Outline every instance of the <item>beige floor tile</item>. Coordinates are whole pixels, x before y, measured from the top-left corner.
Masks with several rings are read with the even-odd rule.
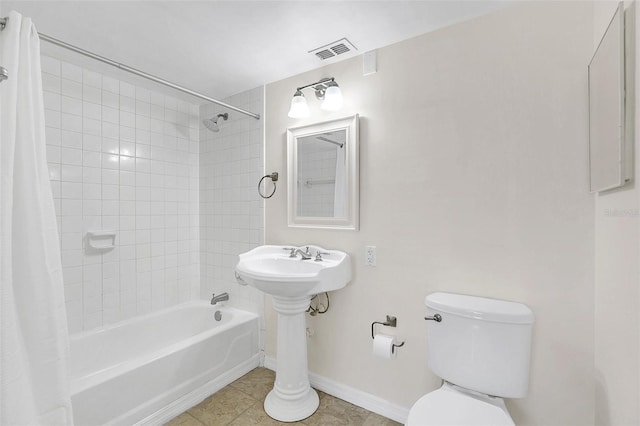
[[[371,413],[365,420],[362,426],[402,426],[402,424],[387,418],[374,413]]]
[[[250,407],[255,404],[256,400],[242,392],[232,387],[226,387],[221,390],[194,407],[188,410],[188,413],[207,426],[220,426],[227,425]]]
[[[351,423],[348,419],[344,418],[340,418],[328,413],[317,412],[309,418],[304,419],[305,425],[312,426],[342,426],[347,425],[360,426],[362,425],[362,421],[355,423]]]
[[[263,402],[259,401],[243,413],[228,425],[231,426],[251,426],[258,425],[262,426],[295,425],[303,426],[304,422],[292,422],[286,423],[280,422],[269,417],[263,409]]]
[[[166,426],[242,426],[265,425],[332,426],[336,425],[359,426],[401,426],[400,424],[325,393],[317,390],[320,400],[320,405],[317,411],[310,417],[299,422],[287,423],[279,422],[269,417],[264,411],[263,407],[264,399],[273,386],[275,375],[273,371],[263,368],[256,368],[231,384],[171,421]]]
[[[164,425],[166,426],[200,426],[204,425],[188,413],[186,412],[173,419],[169,422]]]
[[[273,388],[275,377],[275,373],[269,369],[263,368],[256,368],[244,376],[232,383],[230,386],[247,394],[259,401],[263,401],[267,395]]]
[[[316,413],[312,416],[304,420],[305,424],[312,426],[339,425],[362,425],[371,412],[327,394],[323,394],[320,400],[320,405]]]

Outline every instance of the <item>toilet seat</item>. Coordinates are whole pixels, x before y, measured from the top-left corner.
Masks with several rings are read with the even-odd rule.
[[[409,414],[406,426],[478,426],[482,425],[493,426],[511,426],[515,425],[504,405],[504,401],[500,398],[483,395],[467,390],[445,382],[442,387],[421,397],[412,407]]]

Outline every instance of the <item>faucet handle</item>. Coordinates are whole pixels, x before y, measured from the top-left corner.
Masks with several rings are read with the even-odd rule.
[[[309,246],[306,246],[306,249],[305,254],[309,256],[311,256],[310,249],[309,251]]]
[[[315,259],[316,263],[317,262],[323,261],[322,256],[323,255],[327,255],[331,254],[327,252],[323,252],[317,251]]]
[[[290,250],[289,257],[292,258],[296,257],[296,248],[288,247],[284,247],[281,249],[286,250]]]

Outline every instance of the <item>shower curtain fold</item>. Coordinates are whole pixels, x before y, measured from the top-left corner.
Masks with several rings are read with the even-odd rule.
[[[7,25],[0,35],[0,63],[9,70],[9,79],[0,84],[0,365],[0,425],[73,425],[67,368],[69,349],[58,232],[46,158],[44,111],[41,75],[39,39],[33,23],[16,12],[10,12]]]

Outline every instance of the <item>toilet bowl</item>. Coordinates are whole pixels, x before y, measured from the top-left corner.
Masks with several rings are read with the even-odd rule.
[[[405,426],[515,426],[505,406],[503,399],[476,393],[445,382],[442,387],[421,397],[412,407]]]
[[[427,362],[430,370],[443,381],[443,386],[419,398],[411,408],[406,426],[442,426],[446,425],[467,426],[511,426],[515,424],[506,408],[503,398],[523,398],[527,395],[532,330],[534,321],[533,313],[527,306],[514,302],[448,293],[434,293],[426,297],[427,315]]]

